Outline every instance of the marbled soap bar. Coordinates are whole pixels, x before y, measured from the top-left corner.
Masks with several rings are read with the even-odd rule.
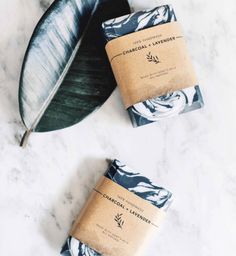
[[[114,160],[111,164],[106,173],[105,172],[105,177],[106,177],[140,197],[149,202],[155,206],[162,209],[162,210],[167,211],[172,201],[172,193],[163,188],[158,186],[153,183],[146,177],[142,175],[123,164],[119,160]],[[76,239],[70,236],[67,240],[61,251],[61,255],[66,256],[97,256],[101,255],[100,253],[95,251],[87,246]]]
[[[143,101],[133,105],[127,109],[134,127],[135,127],[158,121],[164,118],[173,116],[198,109],[204,105],[200,89],[198,85],[196,85],[191,87],[176,91],[172,93]],[[171,22],[177,21],[175,13],[173,9],[170,5],[165,5],[154,8],[153,10],[141,11],[109,20],[103,23],[103,27],[105,38],[107,42],[122,36],[152,27]]]

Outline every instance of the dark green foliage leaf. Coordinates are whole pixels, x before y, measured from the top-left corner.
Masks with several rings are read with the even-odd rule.
[[[116,85],[108,62],[106,57],[101,29],[101,23],[107,19],[129,13],[129,6],[126,0],[108,0],[104,1],[86,0],[57,0],[51,6],[39,22],[31,38],[25,57],[22,69],[19,92],[19,101],[21,117],[28,131],[35,131],[39,132],[50,131],[67,127],[77,123],[104,103],[112,92]]]

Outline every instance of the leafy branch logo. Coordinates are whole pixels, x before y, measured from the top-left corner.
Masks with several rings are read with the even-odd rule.
[[[152,62],[156,64],[160,63],[160,61],[158,57],[159,56],[153,56],[150,51],[146,56],[147,60],[150,62]]]
[[[118,213],[115,217],[114,219],[117,224],[117,227],[122,228],[124,224],[124,220],[122,219],[122,215],[124,214],[120,214]]]

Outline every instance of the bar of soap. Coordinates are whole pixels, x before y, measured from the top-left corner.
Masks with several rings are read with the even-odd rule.
[[[191,87],[176,91],[172,93],[143,101],[133,105],[127,109],[134,127],[140,126],[161,120],[165,118],[192,111],[203,107],[204,104],[199,86],[197,85]],[[177,21],[173,8],[169,5],[163,5],[147,11],[141,11],[106,21],[102,25],[104,33],[105,39],[107,42],[128,34],[166,23]]]
[[[167,190],[166,189],[156,185],[153,183],[146,177],[128,167],[117,160],[114,160],[106,172],[104,176],[108,178],[133,193],[157,207],[163,209],[161,210],[167,211],[172,201],[172,193]],[[66,256],[100,256],[101,254],[95,251],[79,241],[78,239],[69,236],[66,241],[61,251],[61,255]]]

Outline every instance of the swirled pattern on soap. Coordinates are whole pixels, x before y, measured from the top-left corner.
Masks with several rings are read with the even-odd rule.
[[[102,24],[106,41],[109,41],[121,36],[151,27],[157,25],[159,25],[174,21],[176,21],[176,17],[172,6],[168,5],[163,5],[165,6],[160,6],[150,10],[136,12],[129,15],[125,15],[121,17],[115,18],[107,21]]]
[[[126,189],[154,205],[155,206],[162,209],[162,210],[167,211],[172,201],[172,193],[165,189],[157,185],[152,182],[148,178],[133,170],[127,166],[123,164],[118,160],[113,160],[105,174],[105,176]],[[95,251],[89,247],[73,237],[69,236],[61,251],[61,255],[66,256],[101,256],[101,254]]]
[[[200,108],[204,105],[200,89],[198,85],[187,88],[165,95],[143,101],[136,104],[127,109],[133,124],[135,127],[158,121],[164,118],[171,117],[183,113],[195,110]],[[171,5],[163,5],[147,11],[141,11],[128,15],[109,20],[103,23],[103,28],[106,41],[110,41],[116,38],[138,31],[149,28],[153,26],[164,24],[170,22],[177,21],[175,13]]]
[[[113,181],[129,190],[131,192],[148,201],[155,206],[162,209],[166,211],[169,207],[172,200],[172,193],[165,189],[152,183],[148,178],[133,170],[119,161],[115,159],[112,163],[105,176],[109,178]]]
[[[67,240],[62,249],[61,254],[61,255],[66,256],[101,256],[101,254],[97,252],[92,249],[75,238],[69,236]]]
[[[187,112],[197,109],[202,107],[204,103],[203,102],[202,97],[199,86],[195,86],[193,87],[185,88],[185,89],[173,92],[166,95],[147,100],[136,104],[127,109],[131,119],[134,126],[139,126],[158,121],[165,118],[170,117]]]

